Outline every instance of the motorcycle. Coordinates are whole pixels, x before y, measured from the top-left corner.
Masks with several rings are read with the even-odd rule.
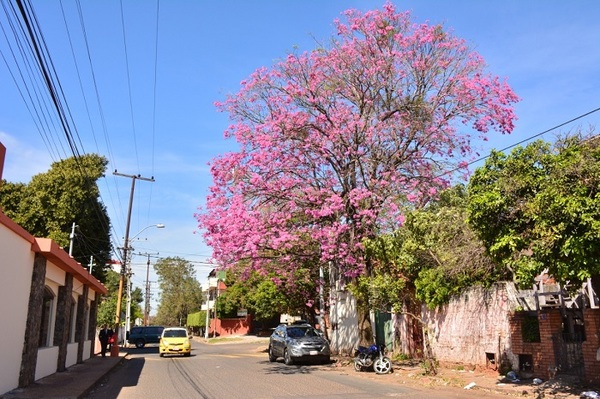
[[[368,347],[359,346],[355,352],[354,361],[354,367],[356,371],[363,371],[371,368],[378,374],[386,374],[391,372],[392,368],[391,360],[385,355],[386,348],[384,346],[375,344]]]

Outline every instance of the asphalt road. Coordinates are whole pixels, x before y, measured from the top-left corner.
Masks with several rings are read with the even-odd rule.
[[[334,365],[313,365],[309,364],[286,366],[281,359],[273,363],[269,362],[264,343],[254,342],[220,344],[203,344],[195,341],[191,357],[171,357],[159,358],[157,346],[140,349],[130,349],[127,359],[119,366],[85,398],[91,399],[100,398],[146,398],[159,398],[250,399],[309,398],[330,399],[408,398],[446,399],[451,398],[483,398],[482,393],[449,388],[445,390],[408,387],[392,383],[392,377],[368,375],[374,373],[356,373],[350,368],[341,368]],[[493,398],[498,396],[491,395],[486,397]]]

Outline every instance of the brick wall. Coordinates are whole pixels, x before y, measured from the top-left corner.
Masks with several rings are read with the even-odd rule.
[[[509,316],[512,306],[506,288],[506,284],[498,284],[489,289],[473,288],[444,306],[433,310],[423,309],[423,319],[428,330],[432,349],[437,359],[442,362],[459,363],[476,366],[487,367],[489,363],[488,356],[493,356],[495,360],[494,365],[498,365],[501,359],[507,359],[511,364],[515,362],[513,352],[510,347],[510,329]]]
[[[585,377],[586,382],[600,385],[600,309],[584,309],[584,318],[586,334],[586,340],[582,346],[585,368]]]

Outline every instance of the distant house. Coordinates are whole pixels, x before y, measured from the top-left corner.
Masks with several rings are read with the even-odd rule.
[[[214,269],[209,273],[207,282],[203,289],[206,301],[202,306],[201,310],[207,311],[208,320],[205,337],[240,335],[246,335],[252,330],[252,316],[242,309],[238,310],[238,317],[222,318],[217,311],[218,297],[228,289],[224,282],[225,276],[225,272]]]
[[[51,239],[34,237],[0,211],[0,318],[3,322],[2,353],[0,360],[0,394],[25,386],[53,373],[63,371],[71,365],[83,362],[93,356],[95,351],[96,319],[98,301],[108,292],[102,284]],[[1,182],[5,149],[0,142],[0,178]]]

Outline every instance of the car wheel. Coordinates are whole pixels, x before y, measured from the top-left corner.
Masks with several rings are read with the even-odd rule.
[[[386,357],[382,357],[384,358],[379,358],[375,360],[373,367],[375,372],[378,374],[386,374],[390,372],[392,367],[390,359]]]
[[[184,353],[184,357],[188,357],[192,354],[189,353]]]
[[[286,350],[285,348],[284,353],[284,363],[287,365],[291,365],[293,364],[293,360],[287,348]]]
[[[161,358],[164,357],[164,353],[160,353],[160,355],[159,355]]]
[[[269,346],[268,353],[270,363],[271,362],[275,362],[277,358],[273,352],[273,350],[272,346]]]
[[[140,349],[144,347],[145,345],[145,341],[142,339],[138,339],[135,343],[136,348]]]
[[[329,364],[331,361],[330,357],[325,357],[323,360],[323,364]]]

